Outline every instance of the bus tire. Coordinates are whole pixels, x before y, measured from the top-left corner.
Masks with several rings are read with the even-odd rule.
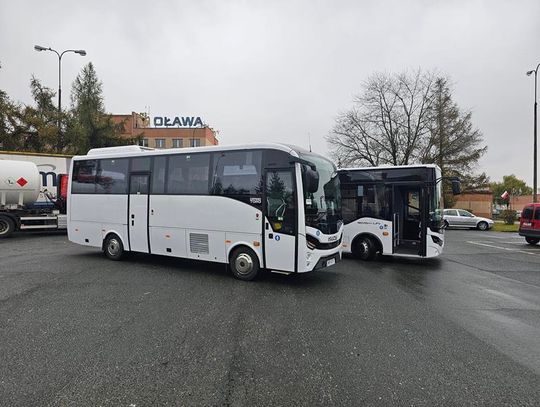
[[[103,250],[107,258],[116,261],[121,260],[124,254],[123,244],[120,238],[115,234],[109,234],[106,238],[103,245]]]
[[[366,236],[358,236],[354,241],[352,248],[352,252],[354,256],[362,260],[366,261],[370,261],[374,259],[377,252],[377,248],[375,242],[370,237]]]
[[[527,237],[525,238],[527,243],[531,245],[537,245],[540,240],[539,238]]]
[[[258,276],[260,269],[259,261],[255,252],[249,248],[243,246],[234,250],[230,256],[229,265],[232,273],[235,278],[245,281],[249,281],[253,280]]]
[[[14,221],[11,217],[3,215],[0,215],[0,238],[5,238],[10,236],[15,230],[15,226],[16,226]]]

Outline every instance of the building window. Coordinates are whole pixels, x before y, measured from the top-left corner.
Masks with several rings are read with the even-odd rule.
[[[190,145],[192,147],[196,147],[201,146],[201,140],[199,139],[191,139],[190,142],[191,142]]]
[[[158,148],[165,148],[165,139],[155,139],[155,147]]]
[[[146,138],[144,138],[139,141],[139,145],[144,147],[148,147],[148,139]]]
[[[183,139],[172,139],[172,147],[175,148],[179,148],[183,147]]]

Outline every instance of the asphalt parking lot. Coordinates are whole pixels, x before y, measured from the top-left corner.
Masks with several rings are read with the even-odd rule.
[[[491,232],[449,230],[444,255],[439,259],[415,260],[384,258],[367,264],[348,258],[329,270],[301,276],[268,275],[251,284],[232,279],[223,266],[139,254],[119,263],[106,260],[99,251],[70,244],[65,235],[22,234],[0,241],[0,405],[91,405],[136,406],[159,405],[352,405],[539,405],[540,393],[540,246],[530,247],[517,235]]]

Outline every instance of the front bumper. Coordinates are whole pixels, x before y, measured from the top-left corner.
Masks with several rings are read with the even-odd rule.
[[[320,258],[313,269],[311,270],[315,270],[323,268],[329,267],[328,263],[334,263],[330,265],[333,265],[341,261],[341,253],[337,252],[335,254],[323,257]]]

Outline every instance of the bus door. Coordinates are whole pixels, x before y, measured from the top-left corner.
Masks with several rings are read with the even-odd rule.
[[[128,212],[128,230],[130,246],[130,250],[149,254],[148,226],[149,182],[150,174],[130,174]]]
[[[425,242],[426,236],[426,220],[425,220],[427,200],[425,189],[418,186],[410,186],[393,185],[393,209],[392,213],[393,227],[393,253],[426,256]]]
[[[264,252],[266,268],[279,271],[294,272],[296,263],[295,258],[296,249],[297,219],[296,189],[295,185],[294,168],[286,169],[266,169],[264,179],[265,184],[264,205]]]

